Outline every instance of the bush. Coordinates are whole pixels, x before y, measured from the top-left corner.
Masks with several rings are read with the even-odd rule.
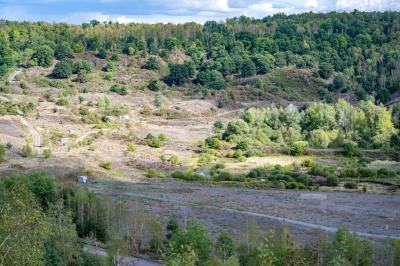
[[[168,162],[174,165],[180,165],[182,164],[178,156],[177,155],[172,155],[169,159],[168,161],[170,161]]]
[[[344,185],[345,188],[348,189],[357,189],[358,187],[357,183],[353,181],[348,181],[350,182],[346,182]]]
[[[295,156],[299,156],[303,155],[307,152],[308,146],[308,142],[304,141],[296,141],[292,143],[289,148],[289,154]]]
[[[338,186],[339,182],[339,178],[335,176],[328,176],[326,179],[326,185],[331,187]]]
[[[376,170],[364,167],[362,168],[358,168],[358,175],[363,178],[376,178],[377,176],[377,172]]]
[[[223,130],[224,126],[223,122],[219,120],[217,121],[213,124],[213,128],[215,132],[219,132],[219,131]]]
[[[128,146],[128,151],[132,153],[136,152],[136,150],[137,148],[135,143],[130,143]]]
[[[126,87],[116,84],[112,86],[111,85],[110,91],[118,94],[124,96],[128,94],[128,92],[126,88]]]
[[[56,78],[67,78],[71,76],[73,72],[73,64],[71,60],[62,60],[56,64],[53,70],[52,75]]]
[[[356,143],[348,141],[343,144],[343,154],[347,157],[352,157],[359,156],[360,154],[360,152]]]
[[[235,148],[238,150],[247,150],[249,146],[249,141],[247,140],[240,140],[237,144]]]
[[[147,69],[152,70],[159,70],[160,68],[160,64],[158,60],[154,57],[150,57],[147,61],[144,67]]]
[[[101,59],[106,59],[107,57],[107,51],[103,48],[101,48],[97,54],[97,57]]]
[[[33,155],[33,149],[30,143],[26,143],[22,148],[22,151],[21,156],[24,157],[29,157]]]
[[[105,70],[108,72],[112,72],[116,70],[116,65],[114,61],[108,61],[105,67]]]
[[[43,153],[44,158],[46,158],[46,159],[51,157],[51,153],[52,154],[50,149],[48,148],[44,150]]]
[[[112,162],[108,161],[103,161],[99,163],[99,166],[107,170],[111,170],[112,168]]]
[[[157,79],[150,79],[148,83],[148,87],[147,85],[148,89],[149,89],[153,91],[159,91],[161,87],[161,84],[159,80]]]
[[[88,62],[84,60],[78,60],[73,63],[73,72],[74,74],[78,74],[83,71],[87,73],[91,73],[92,71],[92,67],[91,63]]]
[[[205,141],[206,144],[208,148],[215,149],[219,149],[221,146],[221,142],[218,138],[214,137],[208,137]]]
[[[4,145],[0,144],[0,162],[4,160],[5,154],[5,149]]]

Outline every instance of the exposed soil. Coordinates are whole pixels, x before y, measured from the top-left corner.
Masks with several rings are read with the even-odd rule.
[[[140,198],[147,209],[164,220],[174,215],[203,220],[211,229],[213,234],[222,230],[232,230],[237,236],[242,230],[245,223],[251,221],[257,222],[265,230],[278,227],[284,225],[289,226],[294,235],[303,242],[310,240],[317,230],[332,234],[339,227],[344,226],[364,237],[380,240],[389,237],[400,239],[400,200],[398,196],[337,192],[315,192],[268,190],[259,190],[239,188],[208,187],[203,185],[166,181],[150,184],[98,180],[87,185],[90,190],[103,195],[112,195],[129,199]]]

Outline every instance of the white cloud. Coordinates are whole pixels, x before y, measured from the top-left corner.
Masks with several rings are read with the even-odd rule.
[[[309,8],[318,8],[318,0],[308,0],[305,2],[305,6]]]
[[[271,3],[267,2],[261,2],[263,3],[258,3],[250,5],[244,9],[243,14],[247,16],[258,17],[263,17],[277,13],[283,12],[287,13],[291,13],[291,8],[286,7],[284,8],[275,8]]]
[[[337,0],[336,3],[336,9],[341,10],[350,10],[354,9],[366,11],[373,11],[394,10],[399,10],[400,8],[400,1],[398,0]]]

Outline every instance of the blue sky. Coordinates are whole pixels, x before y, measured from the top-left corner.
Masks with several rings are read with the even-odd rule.
[[[121,23],[138,22],[154,23],[159,22],[169,22],[178,23],[194,21],[202,23],[208,20],[224,20],[225,18],[243,15],[260,18],[280,12],[290,14],[310,11],[317,12],[340,11],[351,11],[355,9],[367,11],[376,11],[395,10],[400,11],[400,0],[35,0],[0,0],[0,19],[17,20],[80,23],[96,19],[100,21],[117,21]]]

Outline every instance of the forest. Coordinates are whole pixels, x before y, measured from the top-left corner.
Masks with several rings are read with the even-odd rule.
[[[121,54],[134,55],[138,53],[145,57],[151,55],[146,67],[150,69],[158,69],[157,59],[152,56],[168,57],[174,50],[179,49],[187,55],[184,64],[170,64],[168,74],[163,77],[165,84],[178,86],[189,83],[205,87],[212,90],[220,90],[230,85],[231,79],[249,77],[266,73],[276,68],[291,66],[301,69],[311,69],[316,77],[329,80],[329,84],[323,88],[329,94],[352,91],[359,99],[364,99],[369,95],[374,96],[377,102],[384,103],[390,100],[392,95],[400,88],[400,53],[398,46],[400,19],[400,12],[361,12],[356,10],[350,13],[339,13],[333,12],[325,14],[306,13],[295,15],[278,14],[260,19],[244,17],[228,19],[224,22],[209,21],[203,25],[194,23],[176,24],[127,24],[93,21],[79,25],[22,22],[0,21],[0,75],[5,75],[14,67],[21,63],[27,66],[51,66],[54,57],[59,60],[65,60],[54,73],[55,77],[64,78],[73,73],[69,61],[77,53],[88,51],[96,53],[99,58],[110,58],[110,54]],[[106,68],[113,68],[112,56]]]

